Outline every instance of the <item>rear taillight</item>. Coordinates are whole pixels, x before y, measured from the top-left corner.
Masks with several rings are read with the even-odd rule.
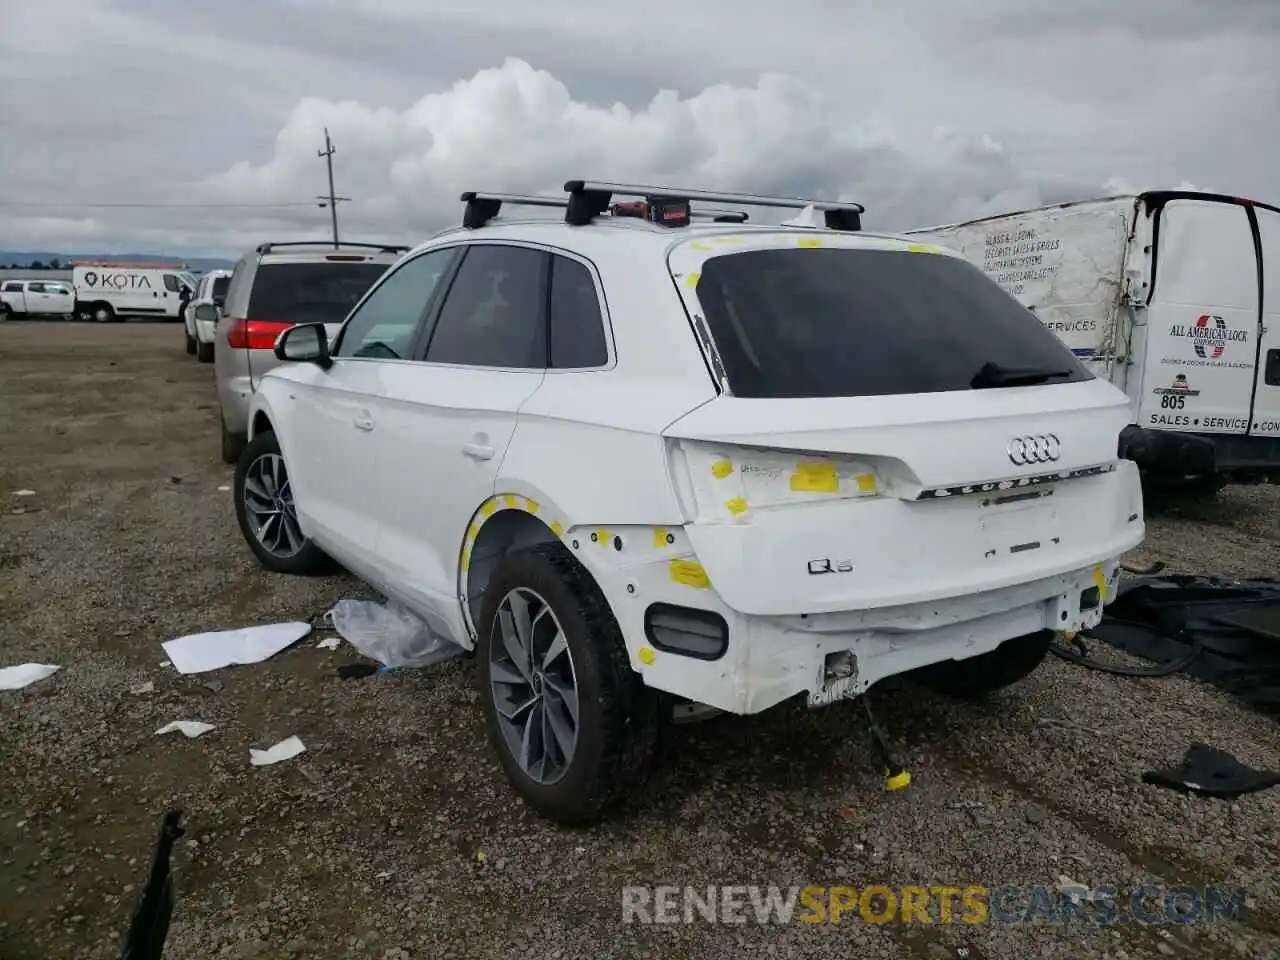
[[[290,328],[293,324],[286,322],[239,319],[235,319],[227,333],[227,342],[230,347],[240,349],[273,349],[277,338],[281,333]]]

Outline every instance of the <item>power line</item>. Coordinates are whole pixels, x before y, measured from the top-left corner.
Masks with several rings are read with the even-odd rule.
[[[102,208],[127,209],[276,209],[308,207],[313,208],[318,205],[315,201],[282,202],[278,203],[172,203],[92,202],[79,203],[0,200],[0,207],[76,209],[97,209]]]

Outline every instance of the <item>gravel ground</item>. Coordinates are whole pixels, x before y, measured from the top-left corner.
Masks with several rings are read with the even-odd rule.
[[[339,679],[335,668],[356,658],[348,647],[332,653],[307,640],[266,663],[184,678],[165,665],[160,642],[187,633],[317,615],[340,597],[371,595],[352,578],[294,579],[262,573],[240,540],[227,491],[231,471],[218,461],[212,370],[184,354],[177,325],[7,324],[0,333],[0,663],[60,663],[54,678],[0,697],[0,951],[3,960],[113,956],[121,941],[163,809],[182,805],[189,828],[175,858],[179,898],[167,958],[218,957],[722,957],[1001,958],[1276,957],[1280,941],[1280,790],[1213,804],[1141,784],[1141,771],[1176,762],[1192,740],[1204,738],[1254,765],[1280,769],[1275,723],[1188,679],[1117,679],[1056,661],[985,705],[957,705],[900,683],[881,697],[880,714],[914,779],[908,791],[886,794],[871,761],[860,712],[850,704],[682,727],[648,790],[603,826],[577,832],[554,828],[515,802],[485,741],[469,662],[354,680]],[[1188,925],[872,924],[851,917],[837,925],[623,924],[620,888],[640,884],[1049,885],[1065,875],[1086,886],[1132,890],[1143,882],[1241,885],[1251,892],[1245,922]],[[1280,490],[1229,489],[1215,501],[1152,518],[1140,560],[1162,559],[1173,569],[1247,576],[1280,570]],[[308,752],[272,768],[251,768],[247,751],[298,734]],[[200,719],[218,726],[199,740],[153,733],[171,719]]]

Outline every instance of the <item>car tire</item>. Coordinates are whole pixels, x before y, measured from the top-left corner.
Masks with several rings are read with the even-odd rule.
[[[924,667],[919,672],[920,679],[932,689],[957,699],[978,699],[1021,680],[1032,673],[1043,661],[1048,654],[1054,635],[1054,631],[1042,630],[1034,633],[1009,639],[992,651],[962,660],[949,660]]]
[[[12,315],[12,311],[10,307],[7,303],[0,302],[0,322],[2,322],[10,320]]]
[[[197,341],[196,350],[197,359],[202,363],[212,363],[214,360],[214,344],[201,341]]]
[[[184,322],[184,337],[186,353],[190,355],[197,355],[198,349],[198,344],[197,340],[186,327]]]
[[[221,460],[227,464],[237,464],[247,442],[246,436],[229,433],[225,419],[221,419],[220,425],[221,439]]]
[[[490,741],[513,788],[532,809],[561,825],[594,822],[628,788],[640,784],[652,765],[661,727],[661,700],[631,667],[622,632],[602,592],[585,569],[559,541],[510,553],[500,562],[486,588],[476,653],[481,700]],[[564,729],[569,712],[560,708],[568,702],[564,695],[566,676],[572,680],[578,710],[570,755],[558,749],[561,770],[556,777],[532,773],[517,755],[521,736],[514,721],[505,721],[499,713],[498,703],[510,704],[522,696],[520,675],[511,673],[515,659],[502,635],[502,619],[512,623],[508,601],[513,595],[551,615],[531,617],[540,628],[531,631],[530,644],[542,668],[533,671],[540,679],[559,673],[556,681],[530,679],[529,691],[542,691],[527,713],[540,735],[555,726],[553,715]],[[546,657],[546,630],[557,631],[564,641],[564,651],[553,661]]]
[[[286,465],[275,434],[265,430],[247,444],[238,460],[233,486],[237,521],[246,542],[264,569],[274,572],[298,575],[309,575],[322,572],[327,566],[327,557],[298,527]]]

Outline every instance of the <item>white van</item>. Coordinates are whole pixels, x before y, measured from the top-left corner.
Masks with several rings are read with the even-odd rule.
[[[80,261],[73,264],[73,279],[78,313],[100,322],[109,322],[129,316],[154,317],[172,320],[182,320],[184,306],[192,297],[195,285],[185,264],[152,264],[132,262]]]
[[[1132,424],[1121,436],[1121,453],[1138,464],[1146,477],[1169,486],[1212,491],[1224,483],[1280,479],[1280,207],[1235,197],[1187,191],[1155,191],[1034,209],[958,224],[908,231],[912,236],[954,249],[981,268],[1039,317],[1094,373],[1124,389],[1132,404]]]

